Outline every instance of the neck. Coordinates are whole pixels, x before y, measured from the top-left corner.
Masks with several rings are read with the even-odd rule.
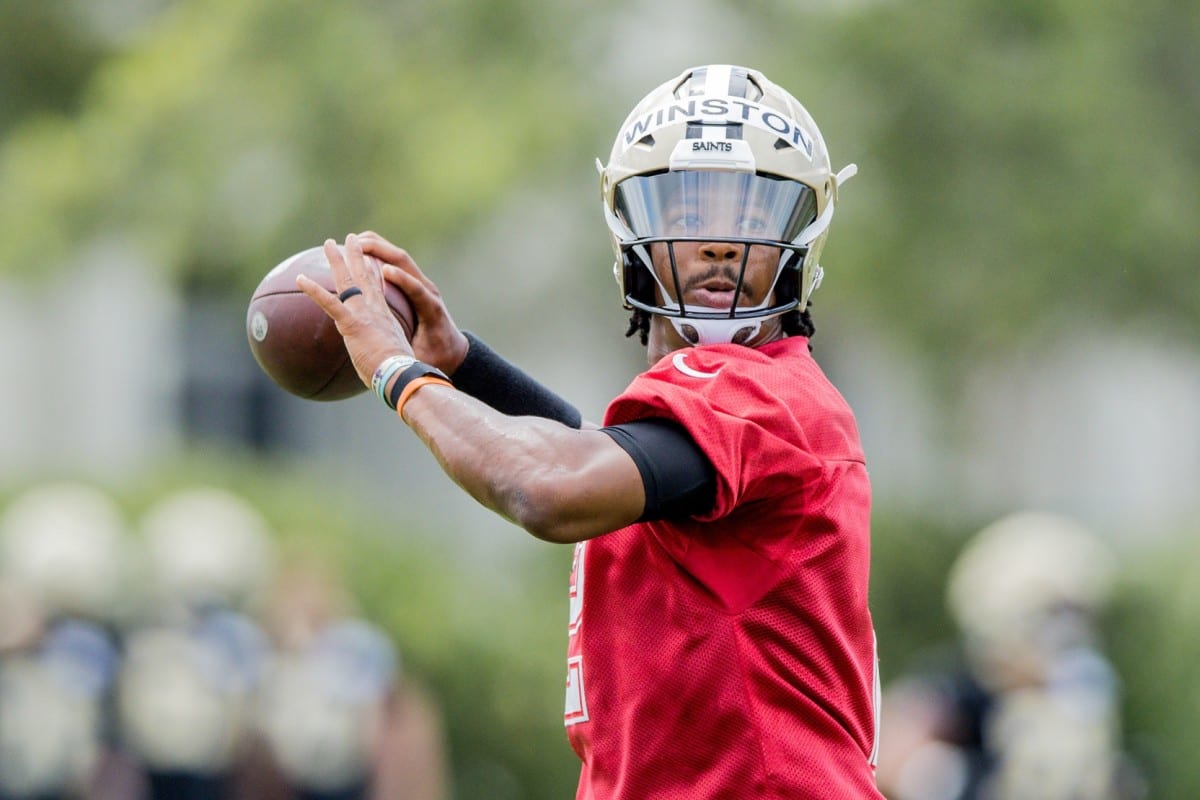
[[[693,346],[680,336],[668,318],[661,315],[651,315],[647,347],[647,356],[648,364],[653,365],[674,351]],[[750,341],[743,343],[749,347],[758,347],[769,342],[785,338],[779,316],[764,321],[757,335]]]

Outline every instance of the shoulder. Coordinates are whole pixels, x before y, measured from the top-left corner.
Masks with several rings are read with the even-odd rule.
[[[698,440],[709,441],[717,430],[726,431],[733,447],[764,436],[791,442],[821,458],[862,460],[856,424],[851,409],[810,354],[806,338],[792,336],[754,349],[732,344],[688,348],[669,354],[636,378],[609,406],[605,424],[615,424],[648,417],[665,417],[679,422]]]
[[[742,414],[753,409],[778,404],[788,406],[802,399],[809,405],[820,396],[829,395],[833,388],[808,350],[806,338],[781,339],[756,349],[734,344],[712,345],[681,349],[665,356],[632,383],[625,394],[637,395],[644,392],[656,395],[699,397],[719,408],[730,406],[735,413]]]

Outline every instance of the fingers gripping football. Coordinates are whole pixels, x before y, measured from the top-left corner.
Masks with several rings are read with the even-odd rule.
[[[362,291],[343,301],[306,276],[297,277],[297,284],[334,322],[345,343],[356,372],[365,385],[369,385],[375,368],[387,357],[399,354],[411,355],[413,351],[403,329],[392,313],[384,296],[382,275],[379,263],[374,259],[366,259],[357,236],[350,234],[345,241],[344,250],[340,250],[333,239],[326,240],[324,247],[338,293],[344,293],[353,287]]]
[[[398,288],[409,300],[420,323],[410,341],[417,357],[449,374],[453,373],[463,361],[469,347],[469,342],[450,316],[440,291],[434,282],[427,277],[407,251],[393,244],[374,232],[369,231],[358,235],[365,252],[383,261],[383,279]]]

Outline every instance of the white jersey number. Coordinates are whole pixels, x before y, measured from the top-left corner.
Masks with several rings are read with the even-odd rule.
[[[564,718],[564,723],[568,726],[589,720],[584,685],[583,660],[580,654],[568,658]],[[569,624],[568,629],[569,639],[576,636],[580,626],[583,605],[586,545],[587,541],[577,543],[575,547],[571,573],[569,597]]]

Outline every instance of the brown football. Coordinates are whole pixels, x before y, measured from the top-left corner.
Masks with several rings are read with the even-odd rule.
[[[315,247],[297,253],[282,261],[266,274],[252,295],[247,314],[247,335],[250,348],[258,364],[275,383],[292,394],[312,400],[329,401],[344,399],[362,393],[366,388],[357,375],[343,341],[334,323],[321,308],[296,286],[296,277],[303,273],[331,292],[335,291],[333,276],[322,247]],[[410,339],[416,329],[416,317],[406,296],[396,286],[385,282],[385,297],[393,313]]]

